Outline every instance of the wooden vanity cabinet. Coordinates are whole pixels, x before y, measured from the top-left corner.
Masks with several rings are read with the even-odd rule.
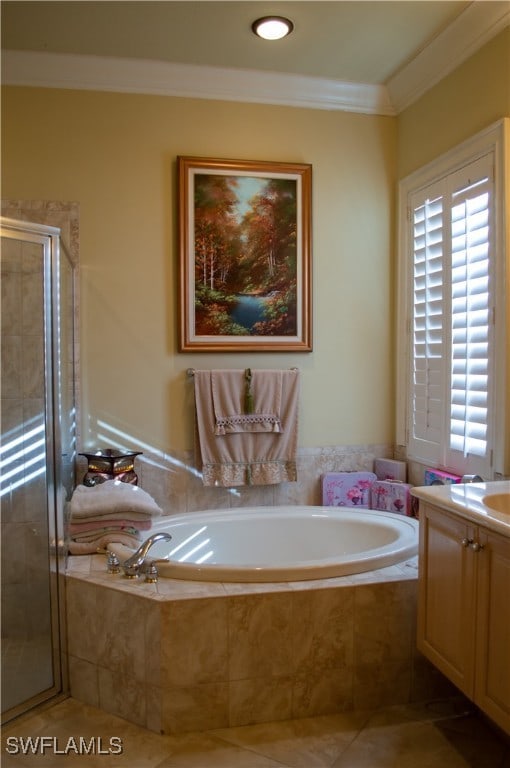
[[[420,508],[418,634],[418,648],[429,660],[506,732],[510,734],[510,539],[475,523],[421,501]]]
[[[481,709],[485,712],[508,733],[510,733],[510,539],[482,528],[478,528],[478,540],[483,546],[478,562],[478,575],[477,624],[476,628],[475,701]]]

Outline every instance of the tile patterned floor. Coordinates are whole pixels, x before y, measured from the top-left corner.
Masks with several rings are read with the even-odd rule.
[[[359,712],[269,723],[174,736],[163,736],[148,731],[72,699],[66,700],[3,728],[0,764],[5,768],[76,766],[88,768],[510,768],[510,742],[492,727],[462,700],[451,702],[433,702],[426,705],[397,706],[371,712]],[[35,752],[26,749],[29,735]],[[37,737],[47,737],[44,741],[36,741]]]

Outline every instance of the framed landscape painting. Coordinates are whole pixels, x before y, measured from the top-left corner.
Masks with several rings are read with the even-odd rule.
[[[180,351],[312,351],[311,267],[311,165],[303,164],[224,160],[189,157],[178,157],[180,277]]]

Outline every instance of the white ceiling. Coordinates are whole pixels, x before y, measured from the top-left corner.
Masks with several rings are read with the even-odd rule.
[[[57,2],[2,0],[2,49],[9,51],[4,59],[4,81],[25,84],[65,85],[66,77],[71,78],[69,87],[94,87],[93,77],[99,77],[95,86],[129,91],[129,70],[124,70],[125,86],[115,85],[115,78],[122,80],[118,64],[109,86],[102,82],[116,59],[125,65],[135,58],[146,70],[148,92],[164,92],[163,81],[174,80],[173,93],[211,98],[243,98],[256,101],[278,101],[276,91],[282,91],[282,103],[286,103],[285,95],[301,89],[305,102],[307,88],[325,102],[322,108],[339,108],[332,104],[346,89],[350,89],[347,100],[370,101],[373,108],[356,111],[397,112],[410,97],[397,91],[423,90],[423,81],[432,84],[509,22],[510,1],[466,0],[351,0],[347,2],[292,0],[201,1],[160,2],[130,0],[89,2],[61,0]],[[285,15],[294,21],[294,32],[282,41],[262,41],[253,35],[250,24],[258,17],[271,14]],[[48,82],[41,81],[45,64],[53,62]],[[143,69],[137,68],[138,84],[131,89],[142,90]],[[257,87],[270,89],[272,96],[257,96]],[[360,85],[361,91],[352,97],[352,84]],[[90,65],[86,77],[83,70],[88,60]],[[205,91],[199,94],[201,75]],[[274,82],[268,86],[269,72]]]

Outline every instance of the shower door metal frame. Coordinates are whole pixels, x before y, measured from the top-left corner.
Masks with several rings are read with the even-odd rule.
[[[52,648],[53,685],[2,713],[2,725],[44,702],[68,695],[68,680],[66,644],[65,603],[65,549],[63,495],[59,492],[62,485],[61,463],[62,459],[60,411],[58,406],[60,374],[59,369],[59,339],[58,335],[60,302],[60,229],[52,226],[0,217],[0,236],[41,245],[43,249],[44,331],[45,434],[46,446],[46,492],[48,535],[48,559],[50,594],[50,620]]]

